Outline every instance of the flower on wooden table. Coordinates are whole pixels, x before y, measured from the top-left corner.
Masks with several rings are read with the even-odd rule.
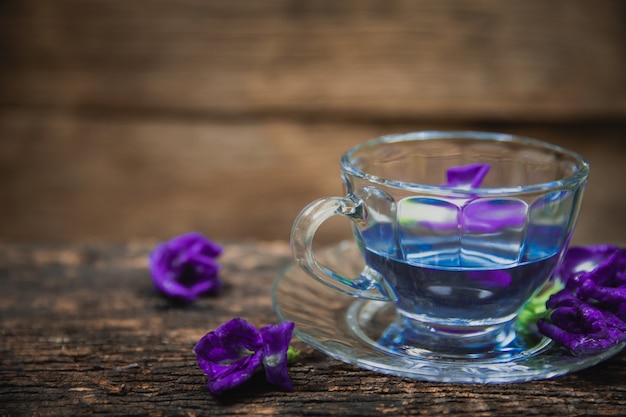
[[[149,257],[149,265],[154,285],[159,292],[168,297],[188,301],[192,301],[202,294],[218,291],[223,285],[218,275],[220,267],[216,259],[222,252],[222,247],[197,232],[189,232],[157,245]]]
[[[267,381],[286,390],[292,391],[293,387],[288,373],[287,366],[291,350],[289,344],[291,340],[294,327],[294,322],[285,322],[275,325],[271,325],[258,329],[242,318],[235,318],[223,324],[200,339],[194,348],[197,357],[198,365],[208,377],[207,387],[212,394],[219,395],[247,381],[259,370],[264,369]]]

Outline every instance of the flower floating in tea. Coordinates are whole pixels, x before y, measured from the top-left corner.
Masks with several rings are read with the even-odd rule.
[[[267,381],[286,390],[292,391],[293,387],[287,369],[287,365],[291,350],[289,344],[291,340],[294,327],[294,322],[283,322],[279,324],[266,326],[258,330],[253,325],[241,318],[235,318],[223,324],[200,339],[194,348],[197,357],[198,365],[208,377],[207,387],[212,394],[219,395],[247,381],[260,369],[264,368]]]
[[[470,207],[465,208],[460,220],[460,225],[466,230],[471,230],[472,232],[489,233],[512,227],[518,228],[523,227],[526,217],[527,204],[519,200],[509,199],[488,199],[476,200],[472,198],[465,203],[466,206],[472,203]],[[491,169],[490,164],[475,163],[466,165],[449,167],[446,173],[447,183],[443,186],[453,188],[469,190],[481,187],[484,179]]]
[[[491,168],[488,164],[475,163],[467,165],[450,167],[446,173],[447,182],[444,186],[468,189],[480,187],[483,180]]]
[[[155,287],[159,292],[168,297],[188,301],[192,301],[202,294],[218,291],[223,285],[218,275],[220,267],[216,259],[222,252],[222,247],[211,241],[201,234],[196,232],[191,232],[176,237],[166,242],[160,243],[149,256],[149,265]]]
[[[565,285],[564,289],[550,297],[546,305],[550,310],[548,318],[537,321],[537,326],[541,333],[567,348],[575,354],[582,354],[606,349],[626,341],[626,249],[608,245],[585,247],[574,247],[568,250],[556,273]]]

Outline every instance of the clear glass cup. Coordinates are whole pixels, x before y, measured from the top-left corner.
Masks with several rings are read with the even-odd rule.
[[[345,197],[327,197],[313,202],[303,209],[294,222],[291,238],[293,257],[307,274],[339,292],[363,299],[377,300],[393,304],[397,317],[376,343],[382,349],[407,355],[453,360],[470,358],[503,361],[538,347],[536,343],[529,344],[516,330],[515,320],[521,309],[547,282],[569,243],[578,217],[589,172],[589,165],[579,154],[533,139],[498,133],[428,131],[381,137],[354,147],[341,157],[342,178],[346,189]],[[347,276],[319,262],[313,251],[313,240],[317,229],[326,219],[339,215],[352,220],[354,239],[364,260],[365,269],[357,276]],[[455,187],[446,183],[447,169],[477,163],[489,165],[489,171],[479,188]]]

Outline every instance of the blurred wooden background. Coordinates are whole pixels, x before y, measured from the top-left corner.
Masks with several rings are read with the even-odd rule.
[[[342,0],[181,0],[1,0],[0,13],[0,241],[125,240],[131,238],[165,238],[190,230],[199,230],[216,239],[288,239],[291,222],[303,206],[317,197],[342,194],[337,159],[350,146],[381,134],[427,129],[470,129],[521,133],[580,151],[592,164],[592,174],[575,240],[579,242],[626,243],[626,194],[624,164],[626,149],[626,2],[619,0],[436,0]],[[347,227],[327,227],[319,241],[330,242],[346,235]]]

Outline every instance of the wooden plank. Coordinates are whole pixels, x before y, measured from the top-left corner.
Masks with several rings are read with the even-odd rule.
[[[5,196],[0,211],[11,222],[2,222],[0,236],[5,239],[65,240],[70,239],[125,239],[119,232],[127,236],[160,237],[197,229],[219,238],[255,238],[262,235],[272,239],[288,239],[290,226],[298,211],[313,199],[328,194],[343,194],[338,163],[341,152],[372,132],[356,128],[283,124],[279,122],[193,123],[174,121],[121,121],[117,119],[75,119],[71,117],[14,112],[0,117],[1,187]]]
[[[154,293],[146,266],[146,256],[154,243],[129,242],[117,245],[43,245],[28,246],[0,245],[1,288],[0,295],[0,415],[68,416],[83,415],[140,415],[283,416],[322,415],[377,417],[382,415],[513,416],[545,416],[586,415],[618,416],[626,414],[626,353],[590,369],[552,380],[506,385],[474,385],[431,383],[386,376],[337,362],[294,339],[293,344],[303,352],[289,370],[295,389],[293,393],[277,391],[260,377],[220,398],[212,397],[205,388],[206,378],[198,368],[192,349],[198,338],[233,317],[242,317],[257,326],[276,323],[278,319],[272,309],[269,291],[275,278],[289,261],[289,249],[286,243],[235,244],[226,246],[221,262],[226,286],[219,296],[202,298],[189,307],[173,307]]]
[[[0,6],[0,104],[51,107],[110,112],[159,114],[166,112],[218,117],[273,114],[366,119],[483,119],[570,120],[596,118],[622,118],[626,116],[626,34],[624,2],[618,0],[580,1],[563,0],[495,1],[327,1],[304,2],[291,0],[185,1],[65,0],[6,0]]]
[[[0,112],[0,185],[3,197],[0,212],[0,239],[7,241],[127,240],[131,237],[163,239],[190,230],[199,230],[217,239],[289,239],[291,225],[297,214],[307,203],[324,196],[343,195],[339,164],[340,155],[353,145],[380,135],[427,129],[463,128],[518,133],[562,145],[580,152],[591,162],[592,172],[575,238],[575,242],[623,244],[626,233],[626,188],[614,185],[622,176],[626,150],[624,124],[555,126],[550,125],[480,124],[451,125],[437,124],[375,124],[271,120],[259,121],[214,121],[167,119],[134,119],[98,117],[77,117],[63,113],[19,111]],[[319,242],[326,243],[349,237],[349,222],[344,219],[326,227],[318,236]]]

